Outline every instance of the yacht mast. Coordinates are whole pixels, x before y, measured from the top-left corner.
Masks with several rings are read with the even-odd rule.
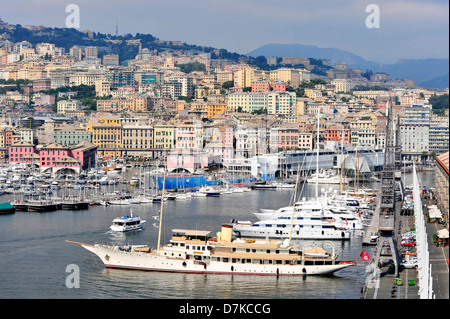
[[[294,216],[295,210],[295,206],[297,191],[298,187],[299,179],[300,174],[299,173],[300,163],[298,163],[297,175],[295,189],[293,201],[293,208],[291,220],[291,224],[289,236],[289,245],[291,244],[291,240],[293,227]]]
[[[319,186],[318,187],[319,175],[319,143],[320,117],[320,107],[318,110],[317,130],[317,150],[316,169],[316,188],[315,193],[317,199],[319,196],[318,192]]]
[[[164,171],[163,186],[161,196],[161,206],[159,228],[157,249],[159,252],[160,248],[161,231],[162,227],[163,210],[164,204],[164,193],[165,187],[166,171],[164,167]]]

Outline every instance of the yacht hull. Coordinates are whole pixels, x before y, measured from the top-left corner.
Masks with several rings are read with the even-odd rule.
[[[310,265],[302,264],[298,265],[282,264],[271,264],[219,262],[212,261],[204,262],[191,259],[171,258],[159,255],[156,251],[150,253],[138,252],[128,252],[105,247],[98,245],[88,245],[82,244],[83,247],[98,256],[107,268],[112,268],[136,270],[148,271],[171,272],[202,274],[246,275],[274,276],[317,275],[327,275],[348,267],[354,264],[354,261],[329,263],[329,265]]]

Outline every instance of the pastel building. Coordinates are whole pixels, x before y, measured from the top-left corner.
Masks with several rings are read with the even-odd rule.
[[[78,173],[91,167],[95,167],[96,162],[97,146],[88,141],[85,140],[72,147],[67,147],[59,144],[53,143],[50,144],[38,149],[32,144],[24,142],[19,142],[14,144],[9,147],[9,163],[34,163],[40,166],[42,173],[50,168],[53,174],[61,170],[68,169],[76,173]]]
[[[35,153],[37,153],[36,149],[34,144],[29,143],[21,141],[8,146],[9,159],[9,163],[19,163],[23,162],[23,158]]]
[[[262,92],[269,91],[270,89],[270,84],[268,80],[262,80],[256,79],[252,81],[252,87],[251,91],[254,92]]]
[[[348,128],[343,129],[337,128],[326,128],[325,131],[325,141],[338,141],[343,140],[341,141],[345,144],[350,145],[350,129]]]

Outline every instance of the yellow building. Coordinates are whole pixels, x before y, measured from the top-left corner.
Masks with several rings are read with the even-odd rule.
[[[264,79],[264,73],[262,70],[258,70],[248,67],[246,68],[241,68],[233,72],[234,84],[234,86],[243,88],[244,87],[251,87],[252,85],[253,79]]]
[[[122,127],[120,118],[117,116],[109,116],[104,118],[94,119],[95,120],[90,119],[85,129],[92,132],[92,141],[98,148],[98,154],[101,155],[115,157],[120,157],[120,150],[122,147]]]
[[[153,126],[153,133],[154,139],[153,144],[155,151],[155,157],[164,155],[163,153],[173,148],[175,143],[175,128],[172,124],[164,123],[155,123]]]
[[[270,71],[270,80],[273,81],[282,81],[286,83],[288,85],[294,87],[298,87],[301,81],[301,75],[300,70],[296,69],[286,68],[281,68],[279,69]]]
[[[213,118],[216,114],[220,114],[224,112],[227,108],[227,104],[208,104],[207,107],[207,117],[209,118]]]

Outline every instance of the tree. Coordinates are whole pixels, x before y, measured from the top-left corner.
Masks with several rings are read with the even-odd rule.
[[[223,89],[230,89],[228,88],[234,87],[234,81],[227,81],[223,83],[222,86]]]

